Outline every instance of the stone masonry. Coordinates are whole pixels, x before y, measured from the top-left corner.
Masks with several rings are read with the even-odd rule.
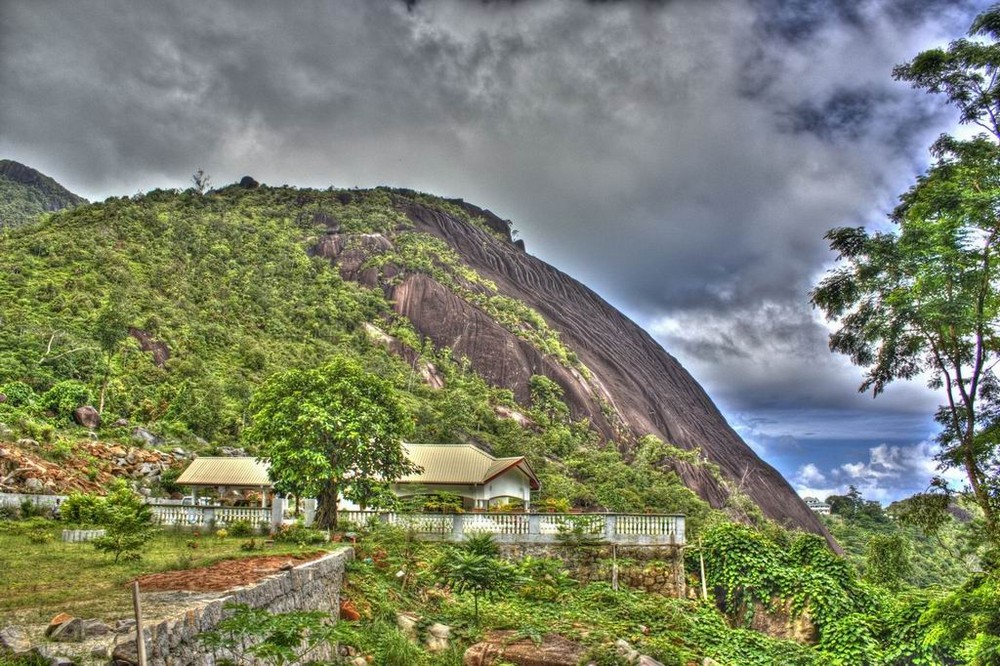
[[[328,611],[336,618],[339,610],[339,597],[346,564],[354,555],[352,548],[343,548],[324,557],[301,565],[248,586],[233,590],[226,596],[193,606],[164,620],[160,620],[144,628],[148,666],[214,666],[218,658],[200,645],[197,635],[213,630],[226,615],[225,606],[229,604],[246,604],[255,608],[265,608],[275,613],[299,610]],[[113,650],[116,657],[130,660],[135,652],[133,631],[131,645],[121,641]],[[315,659],[330,658],[334,655],[317,652],[309,655]]]
[[[572,577],[582,583],[601,581],[612,583],[614,574],[614,562],[617,558],[619,585],[635,589],[677,598],[684,598],[686,594],[686,584],[682,546],[669,545],[651,546],[613,546],[609,544],[579,547],[571,547],[560,544],[498,544],[503,557],[516,560],[526,556],[557,558],[564,562]]]

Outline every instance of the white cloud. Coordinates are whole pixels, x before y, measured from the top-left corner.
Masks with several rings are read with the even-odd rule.
[[[826,483],[827,479],[814,463],[808,463],[799,468],[796,478],[803,484],[817,485]]]
[[[865,499],[888,503],[925,490],[934,476],[943,476],[954,487],[963,488],[964,477],[959,470],[940,470],[934,458],[938,450],[938,446],[929,440],[910,446],[892,446],[884,444],[868,449],[868,460],[845,463],[833,467],[823,472],[817,464],[809,463],[801,466],[791,480],[799,496],[813,496],[823,498],[833,495],[845,495],[853,484],[860,491]]]

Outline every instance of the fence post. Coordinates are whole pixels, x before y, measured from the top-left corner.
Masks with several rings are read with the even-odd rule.
[[[528,514],[528,535],[541,535],[540,525],[541,527],[541,515],[534,513]]]
[[[276,494],[272,495],[271,514],[271,526],[273,531],[279,530],[282,524],[284,517],[284,501],[282,497]]]
[[[604,517],[605,522],[604,527],[604,539],[610,542],[614,542],[615,540],[617,528],[617,520],[618,516],[615,514],[605,514]]]
[[[312,498],[303,499],[304,515],[304,525],[307,527],[311,527],[315,519],[315,515],[317,506],[317,500]]]
[[[464,537],[464,514],[459,514],[457,513],[452,515],[453,522],[452,535],[453,541],[462,541]]]

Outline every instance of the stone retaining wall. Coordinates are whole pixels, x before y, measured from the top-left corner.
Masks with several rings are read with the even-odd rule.
[[[24,501],[28,501],[39,507],[50,508],[54,507],[58,503],[64,501],[69,496],[63,495],[29,494],[27,493],[0,493],[0,506],[19,507]]]
[[[521,544],[499,544],[501,556],[514,560],[530,555],[536,557],[550,557],[562,560],[570,571],[570,575],[581,583],[598,582],[612,583],[614,576],[614,560],[618,565],[618,584],[647,592],[657,593],[676,598],[684,598],[686,594],[686,580],[684,571],[683,546],[666,545],[656,546],[619,546],[606,545],[572,547],[563,545]]]
[[[322,558],[303,564],[283,573],[268,577],[253,585],[234,590],[227,596],[193,606],[165,620],[158,621],[144,628],[148,666],[214,666],[217,658],[202,647],[197,638],[198,634],[214,630],[221,619],[226,616],[225,604],[246,604],[255,608],[265,608],[275,613],[302,610],[330,612],[336,620],[339,613],[339,596],[346,564],[355,555],[352,548],[344,548]],[[115,649],[115,656],[130,658],[135,654],[134,631],[131,644],[121,643]],[[332,659],[332,650],[326,653],[317,650],[309,656],[314,659]]]

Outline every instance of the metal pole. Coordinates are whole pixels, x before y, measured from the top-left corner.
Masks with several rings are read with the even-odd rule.
[[[142,621],[142,615],[140,601],[138,581],[133,581],[132,593],[136,624],[136,630],[137,636],[136,641],[138,662],[138,666],[147,666],[144,636]]]
[[[702,595],[702,599],[706,601],[708,597],[704,559],[704,551],[701,539],[699,536],[699,554]]]

